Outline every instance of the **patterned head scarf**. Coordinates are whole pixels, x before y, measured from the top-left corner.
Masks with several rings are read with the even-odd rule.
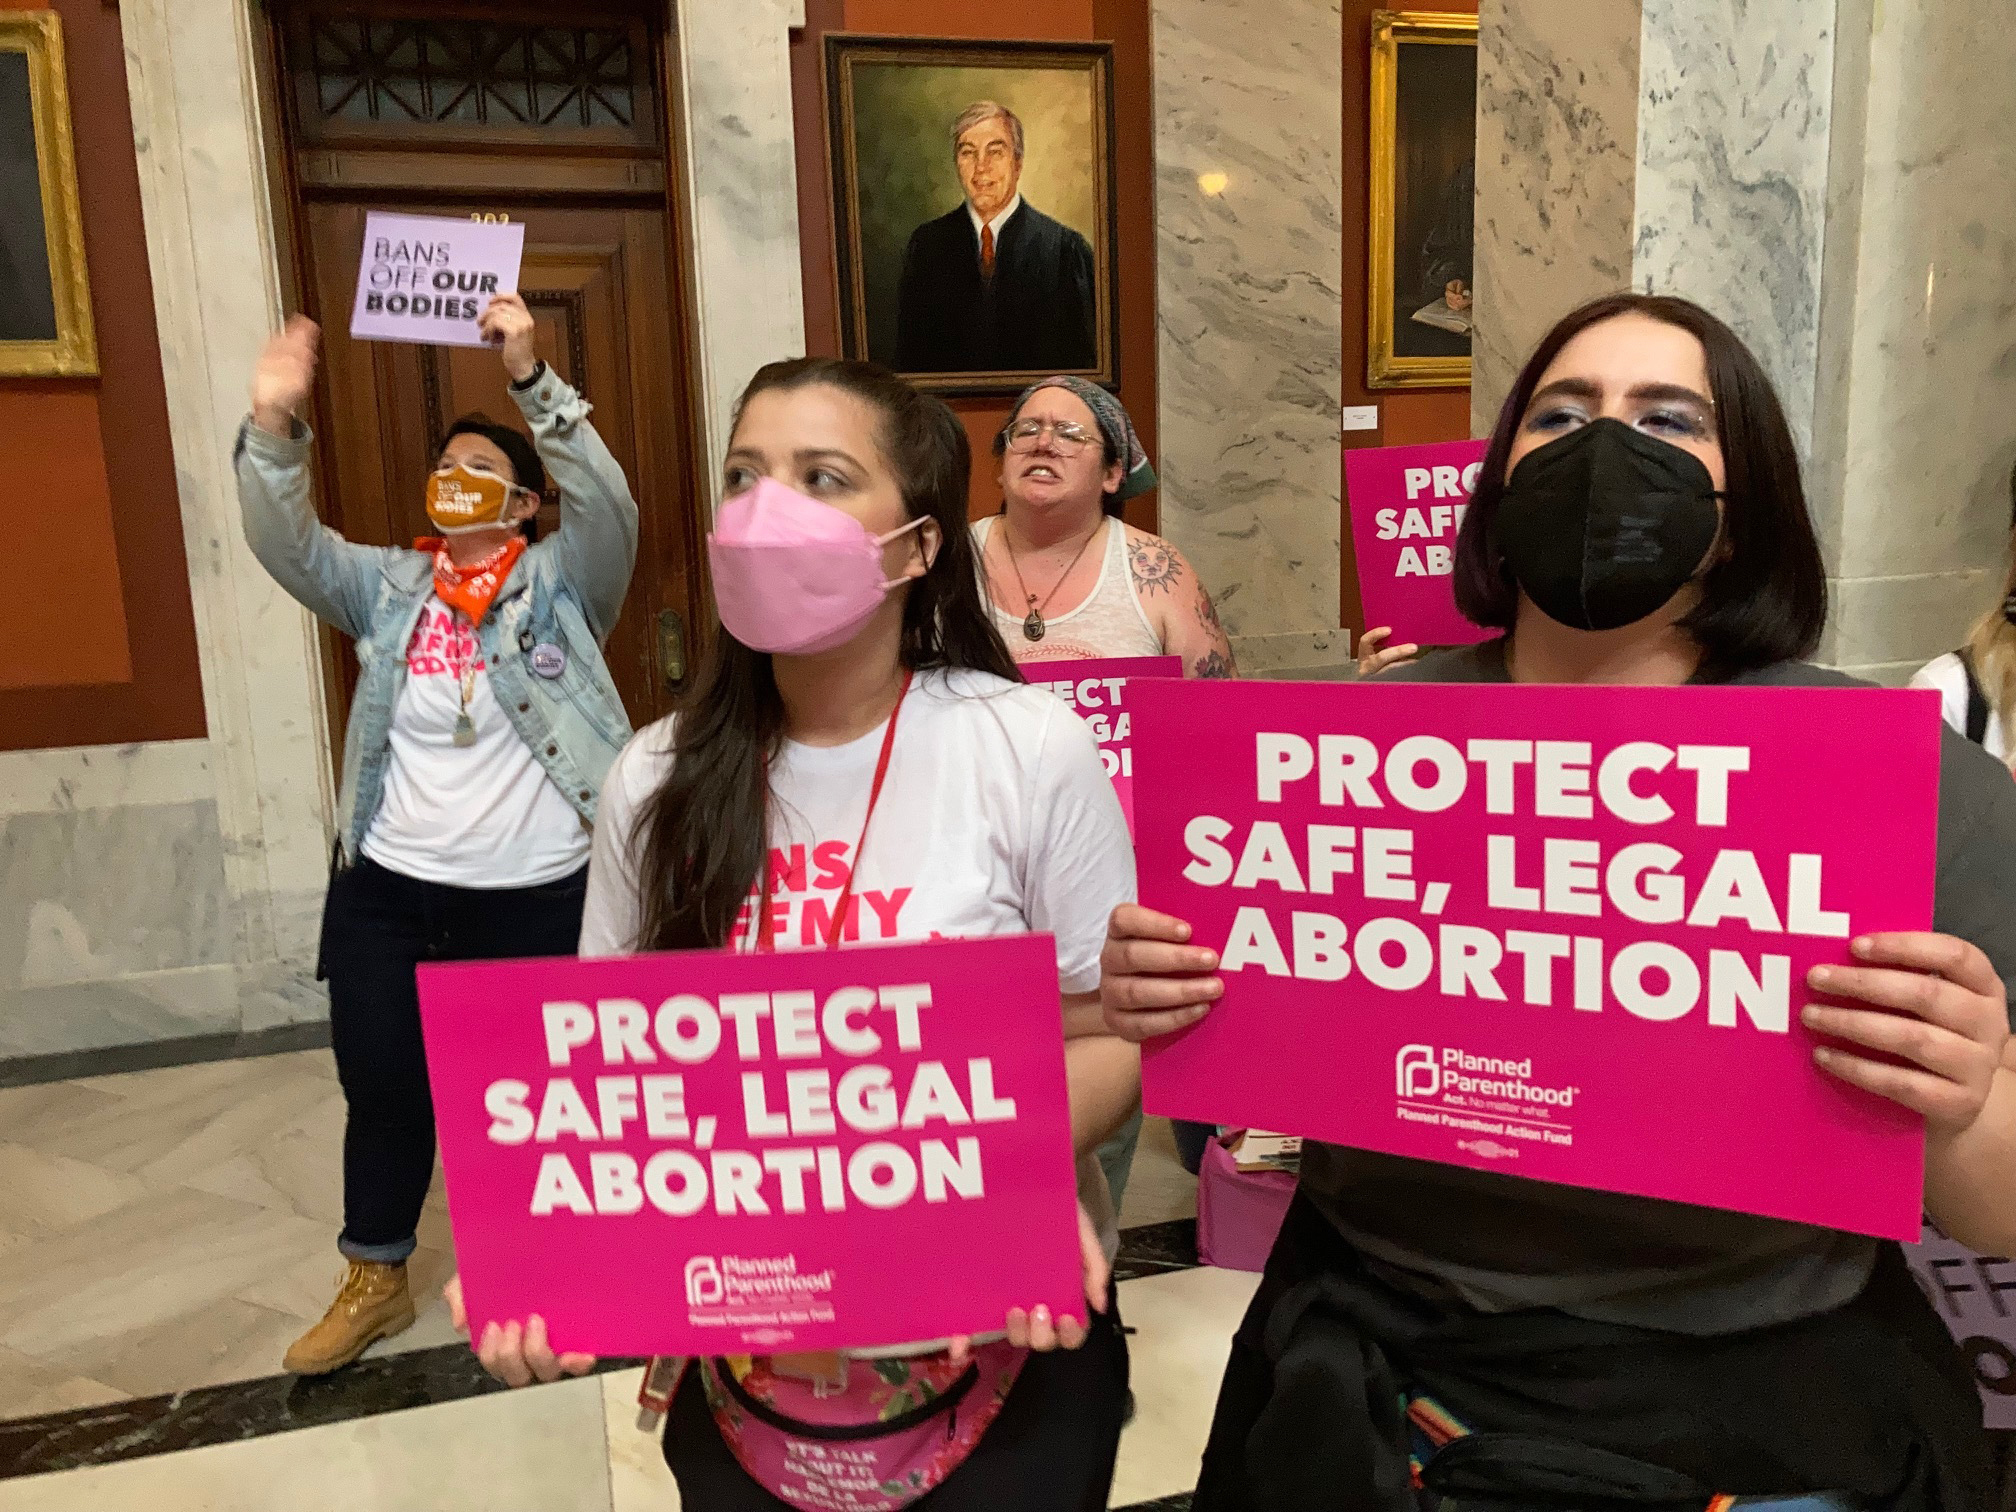
[[[1029,387],[1018,397],[997,441],[997,453],[1005,447],[1006,432],[1035,393],[1049,387],[1063,388],[1081,399],[1093,413],[1110,452],[1122,460],[1124,469],[1119,487],[1107,497],[1115,503],[1136,497],[1157,485],[1157,478],[1124,407],[1112,393],[1082,378],[1069,376],[1050,377]]]

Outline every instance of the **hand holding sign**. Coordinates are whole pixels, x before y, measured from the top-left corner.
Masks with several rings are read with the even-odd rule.
[[[419,976],[423,1029],[468,1309],[487,1365],[507,1381],[569,1371],[590,1353],[775,1353],[882,1346],[994,1330],[1021,1305],[1032,1344],[1073,1341],[1086,1290],[1071,1228],[1073,1168],[1054,942],[1040,935],[745,956],[699,952],[609,960],[427,965]]]
[[[1835,1076],[1920,1113],[1933,1136],[1948,1136],[1969,1130],[1984,1111],[2010,1039],[2005,988],[1986,956],[1971,943],[1937,933],[1881,934],[1854,941],[1853,954],[1862,966],[1816,966],[1807,979],[1812,990],[1872,1006],[1865,1008],[1808,1004],[1801,1017],[1808,1028],[1888,1057],[1880,1060],[1826,1045],[1815,1049],[1817,1063]]]
[[[556,1353],[551,1347],[545,1320],[536,1314],[523,1322],[487,1323],[480,1339],[470,1341],[487,1373],[504,1384],[515,1387],[554,1382],[564,1377],[585,1375],[594,1369],[598,1357],[582,1353]],[[466,1338],[470,1331],[460,1274],[451,1278],[442,1292],[450,1310],[452,1327]]]
[[[1391,627],[1381,626],[1370,629],[1360,638],[1357,650],[1357,668],[1360,679],[1372,678],[1394,666],[1413,660],[1422,651],[1419,644],[1410,642],[1394,645],[1386,644],[1393,633]]]
[[[1999,984],[1971,946],[1927,932],[1936,864],[1937,712],[1933,696],[1866,689],[1202,685],[1145,682],[1135,691],[1143,908],[1116,912],[1102,967],[1109,1024],[1130,1039],[1192,1025],[1149,1046],[1143,1070],[1150,1111],[1202,1121],[1247,1123],[1394,1154],[1893,1237],[1916,1233],[1924,1154],[1922,1113],[1947,1134],[1977,1119],[2002,1042]],[[1903,1066],[1816,1043],[1817,1032],[1905,1061]],[[1701,1110],[1735,1123],[1733,1134],[1704,1144]],[[1806,1010],[1809,990],[1849,1004]],[[1222,980],[1224,1004],[1198,1023]],[[1852,839],[1831,820],[1856,813]]]
[[[1353,450],[1345,455],[1347,497],[1365,623],[1415,643],[1436,646],[1470,645],[1497,633],[1471,624],[1456,608],[1453,592],[1454,547],[1482,463],[1484,441],[1460,441],[1427,445]],[[1404,658],[1389,654],[1382,666]]]
[[[482,319],[493,298],[516,290],[523,253],[525,225],[374,212],[367,215],[350,334],[356,339],[473,347],[492,344]]]
[[[503,363],[512,382],[523,383],[537,370],[536,324],[522,296],[514,292],[498,293],[487,305],[478,321],[479,331],[485,340],[500,348]]]

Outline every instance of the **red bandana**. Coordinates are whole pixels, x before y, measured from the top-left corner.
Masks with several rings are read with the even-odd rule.
[[[485,559],[467,568],[456,567],[450,556],[444,539],[436,537],[425,537],[416,542],[416,549],[432,551],[434,556],[433,576],[435,592],[448,605],[464,614],[473,625],[480,623],[528,543],[520,536],[513,538]]]

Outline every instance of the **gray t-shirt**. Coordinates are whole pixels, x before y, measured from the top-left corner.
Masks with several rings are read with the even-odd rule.
[[[1422,1294],[1452,1295],[1485,1312],[1546,1305],[1577,1316],[1693,1334],[1725,1333],[1794,1319],[1837,1307],[1856,1295],[1870,1274],[1879,1243],[1867,1237],[1730,1212],[1599,1192],[1329,1145],[1309,1144],[1304,1151],[1301,1188],[1383,1275]],[[1981,947],[2006,981],[2016,982],[2016,787],[2007,768],[1942,724],[1935,928]],[[1384,674],[1393,681],[1509,682],[1500,641],[1435,655]],[[1852,677],[1788,662],[1731,680],[1745,686],[1868,686]]]

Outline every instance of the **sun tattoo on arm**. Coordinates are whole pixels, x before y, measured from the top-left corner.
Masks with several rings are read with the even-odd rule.
[[[1183,564],[1174,549],[1158,538],[1144,535],[1138,538],[1130,537],[1128,543],[1130,568],[1136,590],[1144,597],[1158,596],[1172,591],[1183,577]]]

